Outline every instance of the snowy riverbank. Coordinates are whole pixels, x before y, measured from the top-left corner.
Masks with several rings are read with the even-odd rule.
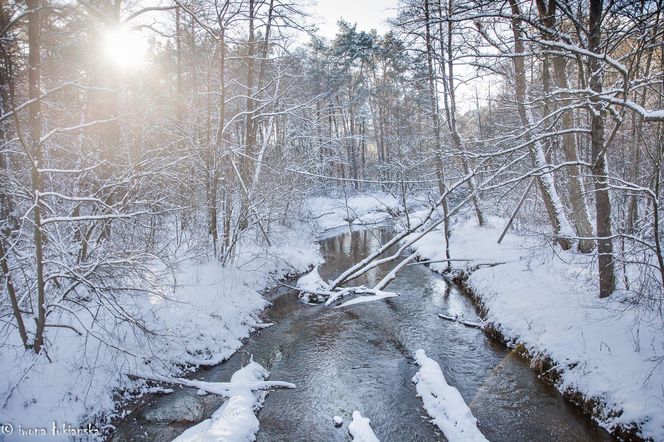
[[[656,313],[634,308],[620,292],[605,300],[600,300],[593,273],[596,265],[590,256],[560,251],[536,238],[508,234],[500,246],[497,241],[505,222],[498,218],[491,218],[489,227],[478,228],[474,221],[462,221],[453,227],[450,245],[452,259],[468,258],[466,262],[454,261],[452,267],[457,270],[464,270],[481,264],[480,268],[471,273],[466,282],[488,312],[487,318],[510,343],[525,350],[535,358],[550,358],[556,365],[551,369],[559,373],[557,388],[564,393],[577,392],[598,404],[592,413],[601,425],[611,431],[630,428],[634,423],[639,426],[642,437],[664,440],[664,337],[661,318]],[[414,245],[421,259],[433,261],[444,259],[444,239],[441,231],[433,231]],[[432,263],[432,270],[442,271],[446,264]],[[452,315],[456,312],[441,312]]]
[[[124,321],[108,314],[93,315],[76,311],[58,314],[57,322],[60,326],[49,329],[47,350],[51,361],[25,351],[15,335],[9,334],[12,341],[3,346],[0,356],[0,371],[7,374],[0,386],[0,393],[5,405],[0,413],[0,422],[12,424],[16,431],[45,429],[51,433],[53,422],[77,428],[89,423],[102,424],[110,421],[118,404],[139,394],[160,390],[149,386],[144,381],[129,377],[127,373],[140,373],[164,376],[182,376],[199,366],[214,365],[230,357],[252,330],[262,327],[259,315],[269,304],[261,294],[287,275],[301,273],[321,261],[315,237],[330,228],[347,226],[349,221],[356,225],[375,223],[389,218],[400,209],[396,198],[381,194],[377,196],[355,195],[345,198],[315,197],[304,201],[304,218],[314,218],[314,226],[299,223],[274,235],[273,244],[267,247],[245,241],[231,265],[224,267],[212,256],[182,256],[170,269],[154,267],[153,286],[144,296],[118,297],[117,311]],[[149,326],[149,333],[137,332],[137,327]]]
[[[155,284],[161,295],[122,297],[116,308],[125,315],[126,322],[102,313],[92,321],[86,321],[86,315],[76,311],[59,315],[56,322],[63,327],[50,328],[47,335],[49,344],[47,348],[51,361],[23,350],[18,341],[3,346],[0,356],[0,372],[5,374],[0,385],[0,397],[6,403],[0,414],[0,422],[12,424],[17,437],[22,430],[45,428],[51,437],[52,423],[69,425],[73,428],[84,427],[87,422],[101,423],[109,421],[117,404],[137,393],[154,391],[142,381],[128,377],[127,373],[150,373],[162,376],[181,376],[201,365],[212,365],[231,357],[251,331],[262,326],[259,314],[268,304],[261,293],[277,284],[284,276],[303,272],[321,260],[312,232],[303,227],[299,231],[283,229],[268,248],[249,243],[243,245],[236,261],[225,268],[213,257],[199,257],[182,260],[169,271],[155,268]],[[138,318],[151,329],[149,333],[138,332],[130,318]],[[76,330],[89,330],[88,334],[77,335]]]
[[[305,207],[312,215],[313,220],[319,231],[331,235],[337,233],[336,228],[346,227],[350,224],[357,226],[376,224],[397,216],[403,212],[403,202],[390,194],[374,192],[365,194],[359,193],[340,197],[318,196],[309,198],[305,202]],[[409,197],[406,202],[410,210],[421,207],[426,201],[424,197],[420,198]]]

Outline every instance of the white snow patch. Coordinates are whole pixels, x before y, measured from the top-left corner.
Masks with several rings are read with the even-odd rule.
[[[354,223],[358,225],[376,223],[384,220],[390,218],[389,210],[398,211],[399,203],[396,198],[388,194],[365,195],[361,194],[354,194],[345,198],[336,198],[324,196],[313,197],[309,198],[305,201],[305,205],[314,217],[316,222],[321,230],[325,230]]]
[[[349,425],[348,430],[354,441],[359,442],[379,442],[379,439],[377,438],[370,425],[370,419],[363,417],[359,411],[353,411],[352,416],[352,421]]]
[[[188,429],[173,441],[176,442],[203,442],[207,441],[244,442],[255,440],[255,436],[259,429],[259,422],[255,413],[260,409],[267,393],[266,391],[253,391],[248,386],[266,380],[270,373],[263,367],[252,359],[248,365],[235,372],[231,378],[229,389],[229,399],[208,419]]]
[[[417,363],[421,368],[413,378],[418,395],[422,399],[424,408],[432,419],[433,423],[438,426],[450,442],[461,442],[488,441],[477,428],[477,421],[458,390],[448,384],[438,363],[427,356],[424,350],[420,349],[415,353]]]
[[[403,212],[403,201],[390,194],[377,192],[366,194],[352,194],[345,197],[316,196],[308,198],[304,201],[304,209],[309,212],[321,232],[326,231],[351,224],[355,227],[380,223],[392,218],[394,214]],[[425,194],[406,197],[406,203],[409,208],[422,207],[429,201]]]
[[[318,267],[315,268],[305,275],[304,275],[298,279],[296,286],[300,291],[308,293],[314,293],[329,290],[329,285],[323,281],[318,271]]]

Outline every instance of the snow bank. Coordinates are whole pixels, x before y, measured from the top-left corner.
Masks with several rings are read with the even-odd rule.
[[[497,240],[506,221],[492,217],[488,223],[496,227],[479,228],[474,221],[463,221],[454,226],[451,239],[451,258],[470,258],[468,262],[454,262],[454,268],[463,269],[483,263],[504,262],[494,267],[481,267],[472,273],[467,282],[488,309],[487,320],[497,326],[505,337],[525,346],[531,354],[551,357],[561,374],[558,390],[574,389],[587,397],[599,399],[605,406],[599,418],[601,425],[610,430],[619,425],[625,427],[633,423],[639,424],[645,437],[664,441],[664,366],[661,362],[664,355],[664,335],[661,318],[654,313],[632,307],[626,294],[617,292],[606,300],[597,299],[596,264],[593,257],[560,250],[544,244],[537,238],[508,234],[499,246]],[[442,232],[434,231],[413,246],[424,260],[444,259],[444,241]],[[432,268],[439,271],[444,268],[444,264],[431,264]]]
[[[70,326],[82,332],[82,337],[71,329],[60,327],[47,328],[47,350],[52,362],[23,350],[14,331],[3,338],[4,345],[0,351],[0,397],[7,403],[0,411],[0,423],[10,423],[16,428],[51,427],[52,422],[84,427],[87,422],[105,423],[111,417],[117,401],[133,397],[125,392],[146,393],[151,390],[144,381],[129,378],[126,373],[139,373],[175,377],[184,375],[196,364],[210,365],[223,361],[234,353],[253,329],[265,327],[258,315],[269,303],[261,296],[262,291],[273,286],[286,274],[302,272],[321,260],[312,234],[303,231],[285,230],[274,236],[278,242],[267,248],[247,241],[240,247],[238,260],[232,265],[223,268],[213,257],[184,259],[172,269],[155,269],[152,293],[119,294],[116,309],[128,317],[139,318],[154,334],[146,334],[136,330],[129,319],[123,321],[103,310],[90,312],[83,307],[69,312],[55,310],[49,322]]]
[[[229,399],[208,419],[188,429],[172,442],[200,442],[211,441],[242,442],[253,441],[259,429],[259,422],[255,413],[261,408],[267,391],[253,391],[249,386],[264,380],[269,376],[269,372],[263,367],[252,360],[248,365],[235,372],[231,378],[228,391]]]
[[[379,439],[377,438],[370,425],[370,419],[362,417],[361,413],[358,411],[353,411],[352,416],[352,421],[349,425],[348,430],[354,441],[359,442],[379,442]]]
[[[439,427],[449,442],[457,442],[488,441],[477,428],[477,421],[457,389],[448,384],[438,363],[432,359],[428,358],[424,350],[418,349],[415,355],[417,363],[421,368],[413,378],[418,395],[422,399],[424,407],[435,425]]]
[[[329,285],[323,281],[318,271],[318,267],[315,268],[305,275],[304,275],[298,279],[296,286],[300,291],[310,293],[314,293],[324,291],[329,291]]]
[[[373,193],[371,194],[356,194],[350,195],[346,198],[337,198],[322,196],[308,198],[305,202],[305,206],[322,231],[342,226],[346,226],[350,223],[358,225],[379,223],[391,218],[393,214],[403,211],[400,201],[392,195],[384,193]],[[410,206],[416,206],[420,204],[415,198],[409,198],[406,203]]]

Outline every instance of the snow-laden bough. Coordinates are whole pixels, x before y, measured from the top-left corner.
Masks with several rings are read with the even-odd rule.
[[[327,307],[346,297],[356,295],[364,295],[337,306],[342,307],[360,303],[370,302],[390,297],[395,297],[399,294],[382,290],[395,276],[398,269],[389,274],[373,288],[363,286],[339,288],[333,290],[328,283],[323,281],[318,272],[318,268],[314,268],[313,270],[299,279],[295,288],[300,291],[300,299],[307,303],[319,303],[324,302]]]
[[[229,399],[208,419],[188,429],[177,438],[173,442],[205,442],[210,441],[241,442],[254,441],[259,428],[259,422],[255,413],[261,408],[267,392],[263,390],[252,390],[251,386],[255,386],[265,381],[270,374],[266,369],[252,359],[250,363],[233,374],[228,385],[228,393]]]
[[[458,390],[448,384],[438,363],[427,356],[424,350],[418,349],[415,355],[417,364],[421,367],[412,380],[416,385],[418,397],[422,398],[424,408],[432,419],[433,423],[439,428],[450,442],[478,442],[487,440],[477,427],[477,421]]]

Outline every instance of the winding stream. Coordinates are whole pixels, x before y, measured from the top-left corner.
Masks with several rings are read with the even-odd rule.
[[[553,387],[541,381],[525,361],[478,330],[437,318],[437,313],[458,314],[474,319],[475,309],[471,301],[442,278],[421,265],[405,267],[388,289],[402,294],[398,297],[339,309],[304,305],[298,301],[296,292],[283,288],[275,290],[267,296],[274,304],[266,313],[266,320],[276,325],[252,334],[244,347],[225,363],[197,373],[195,378],[213,381],[226,381],[251,355],[271,372],[270,379],[294,382],[298,389],[270,392],[258,416],[261,426],[257,441],[350,441],[347,429],[352,411],[357,410],[370,419],[376,435],[383,441],[414,441],[445,440],[444,436],[431,424],[410,380],[418,369],[411,356],[421,347],[440,364],[449,383],[459,390],[479,422],[480,429],[490,441],[560,441],[613,440],[610,436],[563,399]],[[167,422],[175,404],[189,403],[202,418],[208,417],[223,401],[219,397],[197,395],[194,389],[177,388],[173,394],[152,396],[119,424],[114,440],[169,440],[193,424]],[[321,250],[326,260],[319,270],[323,279],[331,279],[394,235],[390,227],[379,227],[366,230],[345,231],[321,241]],[[371,286],[381,279],[390,269],[379,267],[355,282]],[[335,428],[331,418],[336,415],[344,417],[343,428]]]

